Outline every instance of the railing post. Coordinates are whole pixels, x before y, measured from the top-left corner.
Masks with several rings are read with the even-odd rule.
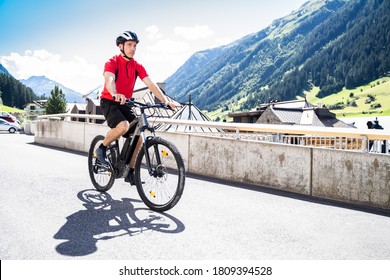
[[[363,136],[362,139],[362,152],[368,152],[367,146],[368,138],[365,136]]]

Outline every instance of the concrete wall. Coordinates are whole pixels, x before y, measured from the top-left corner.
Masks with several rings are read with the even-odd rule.
[[[376,154],[289,145],[276,143],[248,141],[197,135],[163,132],[157,132],[157,135],[171,141],[177,146],[183,157],[186,168],[190,172],[233,181],[245,182],[291,192],[381,208],[390,209],[390,155]],[[106,126],[102,125],[71,122],[49,121],[43,121],[36,124],[35,142],[43,144],[85,152],[89,151],[89,144],[96,135],[100,134],[105,135],[108,130]]]
[[[363,153],[350,151],[348,152],[337,150],[313,149],[313,165],[312,169],[313,177],[313,196],[324,197],[332,199],[381,207],[390,209],[390,156],[382,154],[377,154]]]

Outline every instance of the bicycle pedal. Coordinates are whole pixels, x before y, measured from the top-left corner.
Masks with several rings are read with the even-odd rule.
[[[108,163],[99,161],[100,160],[96,160],[96,166],[100,168],[102,168],[106,170],[110,170],[110,167]]]

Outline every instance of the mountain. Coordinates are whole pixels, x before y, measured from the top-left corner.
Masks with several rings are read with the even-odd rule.
[[[320,87],[319,94],[327,95],[344,86],[356,86],[370,79],[374,79],[390,70],[388,63],[390,39],[389,0],[312,0],[307,2],[298,9],[285,17],[273,21],[270,26],[258,32],[245,37],[228,45],[195,53],[170,77],[165,81],[168,94],[181,101],[186,102],[190,93],[194,103],[202,109],[213,110],[233,103],[239,100],[243,101],[241,109],[248,109],[262,102],[267,102],[271,99],[288,100],[300,95],[312,86]]]
[[[34,100],[39,99],[34,93],[32,89],[26,86],[12,76],[7,70],[7,69],[0,64],[0,104],[21,109],[23,108],[23,105]]]
[[[4,74],[8,76],[11,76],[12,78],[12,76],[5,67],[1,64],[0,65],[0,74]]]
[[[26,80],[20,80],[23,84],[29,87],[34,91],[36,95],[40,96],[44,95],[47,99],[50,95],[52,90],[54,89],[55,85],[58,85],[60,89],[62,89],[63,92],[67,101],[70,102],[85,103],[85,101],[81,94],[74,91],[56,82],[51,80],[44,76],[33,76]]]

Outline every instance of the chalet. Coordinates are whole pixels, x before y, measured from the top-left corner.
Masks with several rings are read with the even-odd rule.
[[[44,108],[47,101],[48,100],[35,100],[24,105],[24,111],[31,115],[40,115],[44,114],[45,110],[45,108]]]
[[[294,101],[275,102],[268,104],[264,104],[260,106],[254,111],[228,114],[233,118],[234,122],[243,122],[265,124],[301,125],[317,126],[324,127],[337,127],[352,128],[354,127],[341,121],[336,118],[334,113],[330,112],[328,109],[321,106],[316,106],[304,100],[292,100]]]
[[[269,104],[256,122],[262,124],[273,124],[296,125],[303,125],[325,127],[353,128],[354,127],[336,118],[334,113],[330,112],[327,108],[319,107],[313,105],[304,100],[293,100],[295,101],[280,102]]]
[[[267,107],[267,105],[261,105],[254,110],[246,112],[239,112],[229,113],[228,116],[232,118],[234,123],[256,123],[256,122],[261,115],[265,110]]]

